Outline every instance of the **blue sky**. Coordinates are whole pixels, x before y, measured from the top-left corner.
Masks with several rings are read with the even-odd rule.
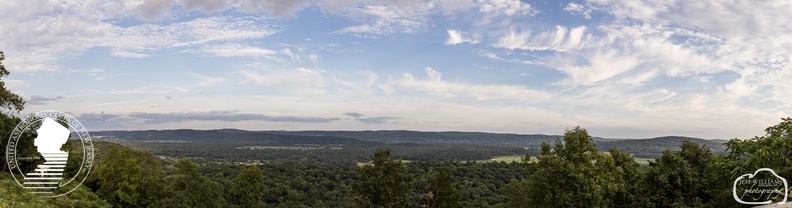
[[[0,49],[5,52],[5,64],[12,74],[3,80],[9,89],[24,96],[28,103],[22,115],[47,109],[71,113],[92,130],[176,129],[185,128],[205,129],[236,128],[252,130],[365,130],[398,129],[433,131],[469,131],[559,134],[565,129],[580,125],[596,136],[623,138],[643,138],[667,135],[680,135],[715,139],[750,138],[792,113],[792,68],[789,55],[792,50],[792,27],[786,24],[792,5],[789,1],[750,1],[600,0],[578,1],[449,0],[313,0],[278,1],[234,0],[45,1],[4,1],[0,6]]]

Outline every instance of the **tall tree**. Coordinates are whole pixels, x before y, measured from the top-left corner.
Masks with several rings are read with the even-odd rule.
[[[690,141],[684,140],[680,145],[681,149],[677,151],[664,150],[662,156],[654,161],[650,161],[649,167],[646,172],[642,188],[640,192],[643,196],[640,206],[669,207],[701,207],[712,200],[709,190],[712,185],[712,178],[709,171],[709,166],[713,160],[712,154],[709,149]]]
[[[243,167],[237,176],[233,180],[233,188],[229,192],[231,198],[230,202],[234,205],[242,207],[264,207],[264,204],[262,200],[264,196],[264,178],[263,171],[259,168],[255,166],[249,166],[247,167]]]
[[[435,173],[432,177],[430,181],[430,191],[425,195],[427,199],[426,202],[426,206],[432,208],[454,208],[461,207],[460,201],[460,194],[457,188],[453,184],[453,179],[450,173],[446,168]]]
[[[173,195],[158,202],[155,206],[168,207],[203,208],[206,207],[225,207],[226,202],[221,193],[224,193],[223,188],[219,183],[212,181],[200,174],[198,165],[187,159],[179,159],[177,166],[177,172],[172,178],[167,189]]]
[[[510,193],[512,207],[609,207],[614,205],[613,201],[616,195],[625,187],[622,178],[624,174],[616,165],[613,158],[600,151],[596,146],[592,138],[584,128],[576,127],[565,132],[563,140],[557,139],[553,148],[547,143],[542,143],[541,154],[537,160],[529,163],[527,167],[530,174],[527,180],[523,182],[516,181],[506,189],[516,193]]]
[[[25,102],[20,96],[16,94],[9,91],[5,86],[4,82],[0,81],[0,109],[3,111],[2,114],[8,114],[4,111],[15,112],[19,112],[23,110]],[[0,78],[7,77],[10,73],[4,66],[2,63],[5,57],[2,51],[0,51]]]
[[[0,50],[0,148],[0,152],[5,154],[5,148],[13,130],[21,120],[11,114],[21,112],[24,108],[25,103],[21,96],[11,92],[7,89],[5,83],[2,79],[3,77],[7,77],[10,73],[4,66],[2,62],[5,58],[3,52]],[[0,157],[0,164],[7,164],[5,155],[4,157]],[[0,165],[0,171],[7,171],[8,169],[7,165]]]
[[[641,186],[642,174],[639,168],[640,164],[628,153],[619,152],[616,148],[609,149],[609,155],[614,161],[616,168],[614,172],[623,176],[617,179],[619,187],[618,186],[613,201],[613,207],[634,207],[636,206],[632,203],[642,196],[635,191]]]
[[[110,146],[106,157],[101,161],[95,164],[96,168],[96,174],[92,174],[88,177],[96,177],[97,185],[97,193],[104,198],[117,207],[148,207],[155,201],[162,197],[162,190],[164,185],[162,181],[163,174],[159,160],[148,152],[142,152],[133,150],[127,147],[115,146]]]
[[[760,168],[769,168],[773,170],[781,177],[789,180],[792,176],[792,118],[783,118],[780,123],[769,127],[765,129],[765,135],[743,140],[735,138],[724,144],[727,146],[727,153],[725,157],[716,159],[719,171],[712,171],[721,180],[720,184],[727,184],[732,185],[730,181],[741,175],[751,173]],[[728,191],[722,191],[714,197],[721,199],[727,199],[731,194],[730,186]],[[779,200],[784,195],[779,195]]]
[[[765,129],[766,134],[763,136],[758,136],[747,140],[733,139],[726,143],[727,149],[727,159],[731,160],[734,166],[729,170],[734,177],[751,172],[761,168],[771,168],[782,177],[788,178],[792,178],[792,118],[787,118],[782,118],[782,122],[778,124]]]
[[[394,160],[391,156],[390,150],[378,148],[373,159],[373,165],[366,165],[360,168],[359,172],[360,176],[359,181],[353,188],[359,194],[361,205],[365,207],[404,207],[409,206],[412,193],[411,181],[412,177],[406,170],[405,166],[401,160]]]

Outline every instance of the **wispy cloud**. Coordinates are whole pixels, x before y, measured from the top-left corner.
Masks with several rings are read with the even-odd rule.
[[[325,80],[321,74],[325,71],[319,70],[314,70],[303,68],[298,68],[291,70],[240,70],[240,74],[244,75],[249,81],[251,81],[257,85],[267,86],[280,85],[294,86],[311,87],[322,86],[325,84]]]
[[[451,83],[442,79],[442,74],[430,67],[424,68],[428,79],[417,79],[414,75],[407,73],[404,74],[402,79],[395,80],[382,85],[387,89],[418,91],[427,93],[433,95],[449,98],[458,97],[456,96],[473,98],[476,100],[512,100],[530,102],[544,101],[552,96],[549,93],[533,90],[523,86],[513,85],[494,85],[472,84]],[[385,93],[392,93],[388,90],[384,90]]]
[[[403,118],[397,117],[383,116],[369,117],[368,117],[363,114],[355,112],[350,112],[343,114],[353,118],[355,119],[353,120],[363,123],[367,125],[376,124],[382,124],[394,122],[397,122]]]
[[[241,7],[243,11],[252,12],[259,11],[263,11],[270,15],[275,17],[279,17],[287,15],[292,15],[297,12],[298,12],[313,2],[309,0],[302,0],[280,1],[258,0],[248,0],[250,1],[245,1]]]
[[[187,112],[157,113],[135,112],[129,114],[128,117],[143,119],[143,123],[167,123],[193,121],[225,121],[229,122],[250,121],[288,122],[291,123],[325,123],[340,120],[337,118],[309,117],[289,116],[270,116],[261,114],[245,113],[239,113],[236,111],[205,111],[203,112]]]
[[[355,112],[348,112],[350,113],[345,113],[345,115],[355,118],[359,118],[365,115],[363,115],[363,114]]]
[[[566,52],[582,49],[591,37],[590,35],[585,34],[586,27],[582,26],[570,29],[562,26],[557,26],[555,31],[542,32],[532,36],[530,32],[527,31],[519,32],[512,30],[509,35],[503,37],[493,46],[508,49],[535,50],[546,50]]]
[[[34,95],[24,101],[26,101],[26,104],[33,105],[45,105],[51,102],[58,101],[59,101],[65,98],[62,96],[44,96]]]
[[[116,94],[120,95],[131,94],[156,94],[179,93],[185,93],[190,91],[185,88],[179,87],[167,86],[149,85],[138,87],[132,89],[122,90],[110,90],[107,94]]]
[[[277,53],[274,51],[258,47],[248,46],[243,45],[239,44],[227,44],[225,45],[215,45],[203,46],[200,50],[201,52],[210,56],[223,57],[258,57],[271,56]]]
[[[456,30],[447,30],[449,37],[444,44],[447,45],[452,45],[461,44],[467,42],[473,44],[479,43],[478,42],[478,40],[466,38],[463,37],[463,32]]]
[[[194,78],[200,80],[194,85],[203,87],[207,86],[211,86],[214,85],[219,84],[225,81],[225,78],[221,77],[212,77],[199,74],[192,72],[186,72],[186,74]]]

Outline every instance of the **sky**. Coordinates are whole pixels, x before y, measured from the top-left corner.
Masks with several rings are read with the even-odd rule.
[[[750,1],[704,0],[584,0],[574,1],[462,0],[145,0],[5,1],[0,4],[0,49],[11,74],[0,81],[27,101],[21,116],[44,110],[65,111],[80,120],[89,130],[196,129],[236,128],[250,130],[380,130],[469,131],[558,135],[577,125],[587,129],[594,136],[617,138],[644,138],[675,135],[714,139],[749,138],[762,135],[765,128],[780,122],[792,112],[792,24],[788,24],[792,2],[784,0]]]

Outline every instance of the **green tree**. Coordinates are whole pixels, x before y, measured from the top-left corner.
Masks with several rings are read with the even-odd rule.
[[[529,174],[528,179],[524,181],[515,181],[506,188],[511,200],[509,204],[513,207],[609,207],[614,205],[613,201],[616,195],[626,189],[623,180],[624,172],[621,168],[617,168],[613,158],[598,150],[592,138],[584,128],[576,127],[565,132],[563,140],[557,139],[553,148],[547,143],[542,143],[541,154],[538,158],[527,165]],[[527,157],[526,161],[531,161]]]
[[[6,110],[7,111],[12,112],[19,112],[23,110],[25,102],[20,96],[16,94],[9,91],[5,86],[4,82],[0,81],[0,110],[3,110],[2,114],[7,114]],[[2,51],[0,51],[0,78],[2,78],[9,75],[10,73],[4,66],[2,63],[5,57]]]
[[[713,171],[713,177],[718,178],[718,185],[727,184],[728,186],[713,190],[720,190],[713,194],[715,198],[714,203],[726,200],[731,200],[731,186],[735,178],[741,175],[751,173],[760,168],[769,168],[773,170],[780,176],[788,179],[792,178],[792,118],[783,118],[780,123],[769,127],[765,129],[765,135],[743,140],[735,138],[725,143],[727,150],[726,156],[715,158],[714,167],[719,169],[717,172]]]
[[[623,176],[620,178],[616,178],[618,186],[613,201],[613,207],[636,207],[633,203],[643,196],[635,192],[642,186],[642,173],[640,170],[640,164],[628,153],[619,152],[616,148],[609,149],[609,156],[613,159],[616,169],[612,171]]]
[[[0,207],[4,208],[7,207],[54,207],[54,206],[47,204],[44,198],[33,194],[19,186],[15,181],[6,179],[4,180],[0,180]]]
[[[727,159],[731,161],[732,166],[729,170],[734,177],[754,171],[760,168],[771,168],[782,177],[787,178],[792,178],[792,118],[782,118],[782,122],[778,124],[765,129],[766,134],[763,136],[758,136],[748,140],[732,139],[726,143],[727,149]]]
[[[24,110],[24,106],[25,102],[21,96],[11,92],[6,87],[5,82],[1,81],[3,77],[7,77],[10,73],[4,66],[2,62],[5,58],[3,52],[0,50],[0,146],[2,149],[0,152],[5,153],[5,148],[13,130],[20,121],[22,120],[11,115],[14,113],[18,113]],[[6,158],[3,155],[0,160],[0,164],[7,164]],[[0,165],[0,171],[8,171],[7,165]]]
[[[262,200],[264,196],[264,178],[263,171],[259,168],[255,166],[250,166],[246,167],[243,167],[237,176],[233,180],[233,187],[229,192],[232,204],[242,207],[264,207],[264,204]]]
[[[97,193],[116,207],[147,207],[160,198],[162,193],[163,185],[162,179],[163,175],[161,165],[158,159],[149,153],[145,152],[136,151],[126,147],[116,146],[110,146],[107,151],[108,155],[100,162],[96,164],[96,174],[89,175],[90,178],[95,175],[97,183]]]
[[[111,206],[108,202],[100,198],[99,196],[92,192],[84,186],[80,186],[67,195],[55,198],[51,200],[51,203],[58,207],[69,208],[110,208]]]
[[[709,190],[713,181],[710,172],[711,168],[708,166],[713,162],[713,158],[709,148],[702,146],[690,141],[684,140],[680,145],[681,149],[678,151],[665,150],[660,158],[650,161],[649,167],[646,173],[641,192],[643,196],[640,206],[664,207],[702,207],[713,199]]]
[[[365,207],[402,207],[409,206],[410,196],[413,195],[411,185],[412,176],[406,172],[406,168],[401,160],[395,160],[391,158],[390,150],[378,148],[373,159],[373,165],[366,165],[360,168],[359,173],[360,175],[359,182],[353,186],[354,190],[359,194],[361,205]]]
[[[158,202],[155,206],[160,207],[186,207],[193,208],[216,207],[225,207],[226,202],[222,195],[223,191],[223,187],[218,183],[210,180],[201,175],[199,171],[199,166],[187,159],[182,158],[178,161],[176,174],[170,177],[170,182],[167,188],[171,196]]]
[[[460,200],[460,194],[457,188],[453,184],[453,179],[451,175],[447,169],[436,172],[433,176],[430,181],[430,191],[423,196],[426,200],[425,207],[436,208],[454,208],[461,207]]]

